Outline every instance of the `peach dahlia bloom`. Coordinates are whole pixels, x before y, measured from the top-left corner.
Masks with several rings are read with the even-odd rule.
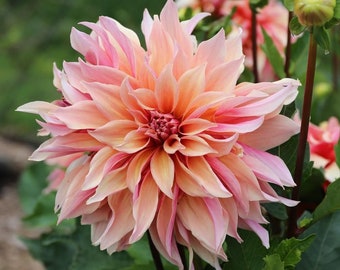
[[[292,187],[294,183],[288,169],[280,158],[264,151],[282,143],[298,132],[298,124],[279,113],[283,105],[291,103],[295,99],[299,82],[290,78],[274,82],[236,84],[243,67],[244,59],[240,34],[226,40],[223,30],[211,39],[198,44],[191,33],[198,21],[207,15],[202,13],[187,21],[179,22],[176,4],[169,0],[159,15],[152,18],[145,10],[142,27],[147,49],[141,46],[136,34],[113,19],[101,16],[97,23],[82,22],[93,31],[88,35],[73,28],[71,35],[71,44],[84,58],[74,62],[63,62],[63,70],[54,69],[54,84],[61,94],[61,99],[51,103],[38,101],[21,106],[18,110],[38,114],[42,117],[40,135],[51,135],[50,139],[43,143],[31,156],[31,160],[44,160],[65,165],[65,174],[58,173],[58,181],[55,211],[59,211],[59,220],[81,216],[83,224],[90,224],[92,228],[92,242],[110,253],[124,249],[138,240],[149,230],[154,244],[164,257],[183,270],[177,243],[188,247],[190,268],[194,252],[219,270],[218,259],[227,260],[222,244],[228,234],[241,242],[237,229],[242,228],[254,231],[268,248],[268,232],[260,225],[267,223],[261,211],[260,203],[279,202],[292,206],[296,203],[278,196],[270,184]]]

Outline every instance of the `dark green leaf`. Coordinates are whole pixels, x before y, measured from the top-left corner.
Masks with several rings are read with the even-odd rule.
[[[326,27],[314,27],[313,34],[314,32],[314,37],[317,44],[324,50],[328,52],[330,49],[330,39],[328,31],[324,28]]]
[[[293,117],[293,116],[296,112],[296,106],[295,102],[292,102],[291,104],[283,106],[282,110],[281,110],[280,114],[284,115],[290,118]]]
[[[302,254],[302,259],[297,266],[296,270],[309,270],[313,269],[318,270],[325,270],[338,269],[340,264],[340,210],[332,214],[325,217],[314,224],[305,231],[300,237],[305,237],[314,233],[316,236],[313,242],[309,248]]]
[[[283,204],[279,203],[265,203],[261,205],[266,209],[266,210],[269,214],[276,218],[280,220],[286,220],[288,217],[287,213],[286,208]]]
[[[294,135],[296,136],[291,137],[288,141],[277,147],[270,150],[269,152],[273,154],[278,156],[284,161],[291,173],[293,173],[295,169],[296,156],[297,152],[298,139],[298,135]]]
[[[273,254],[271,255],[267,255],[263,260],[265,261],[265,265],[263,269],[264,270],[284,270],[284,265],[283,260],[282,262],[279,254]]]
[[[328,186],[326,194],[324,199],[320,204],[315,210],[313,214],[314,220],[314,222],[318,221],[326,216],[331,214],[339,210],[340,210],[340,195],[339,197],[340,191],[340,180],[337,180],[332,183]]]
[[[262,31],[264,38],[264,44],[261,46],[269,61],[275,72],[278,76],[279,78],[283,78],[285,77],[284,66],[284,62],[278,50],[273,41],[263,28],[262,27]]]
[[[267,250],[262,244],[258,236],[253,232],[242,230],[238,231],[244,242],[240,244],[233,238],[227,236],[227,253],[229,261],[224,265],[223,269],[230,270],[240,270],[238,269],[247,270],[253,270],[262,269],[264,265],[263,257],[267,254]]]
[[[300,193],[300,197],[303,202],[307,202],[308,203],[312,202],[317,204],[321,202],[324,197],[324,191],[322,187],[322,185],[324,182],[324,177],[323,173],[319,170],[312,167],[313,163],[311,162],[307,164],[306,164],[304,168],[304,171],[303,180],[301,184]]]

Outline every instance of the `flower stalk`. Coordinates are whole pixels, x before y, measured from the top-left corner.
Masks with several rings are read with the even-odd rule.
[[[151,238],[150,232],[148,231],[147,233],[149,246],[152,256],[153,260],[156,270],[164,270],[163,263],[162,265],[161,257],[159,252],[155,246]]]
[[[290,77],[290,72],[289,70],[290,66],[291,48],[291,44],[292,42],[291,37],[291,33],[289,25],[289,23],[291,20],[293,16],[293,12],[290,11],[288,16],[287,31],[287,44],[285,50],[285,63],[284,70],[287,77]]]
[[[292,200],[299,200],[300,194],[300,188],[302,179],[304,159],[306,147],[308,131],[309,124],[310,120],[313,89],[315,72],[316,60],[317,45],[313,33],[313,29],[312,27],[310,33],[309,46],[309,50],[307,66],[306,79],[302,112],[302,116],[298,146],[296,163],[294,175],[294,178],[296,185],[293,189],[292,194]],[[296,207],[291,209],[289,222],[288,227],[288,237],[294,236],[297,228],[297,211]]]
[[[253,8],[251,8],[252,15],[251,16],[251,30],[252,48],[253,67],[254,82],[257,83],[259,80],[258,68],[257,53],[257,25],[256,10]]]

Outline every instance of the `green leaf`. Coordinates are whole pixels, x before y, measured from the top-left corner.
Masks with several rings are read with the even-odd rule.
[[[293,173],[295,169],[295,165],[297,152],[298,139],[298,135],[294,135],[296,136],[291,137],[288,141],[275,148],[274,148],[269,151],[270,153],[278,156],[284,161],[291,173]]]
[[[324,28],[326,27],[314,27],[314,28],[313,32],[316,43],[324,50],[328,52],[330,49],[330,39],[328,31]]]
[[[339,197],[340,191],[340,180],[336,180],[328,186],[327,191],[325,197],[318,207],[315,210],[313,214],[314,219],[314,223],[315,222],[323,218],[328,215],[332,214],[337,211],[340,210],[340,195]]]
[[[334,11],[334,18],[339,19],[340,19],[340,0],[336,0],[336,5]]]
[[[334,149],[335,151],[336,159],[336,163],[338,166],[339,168],[340,166],[340,140],[337,145],[336,145]]]
[[[338,269],[340,264],[340,210],[331,214],[320,220],[307,229],[300,237],[305,237],[314,233],[316,236],[313,242],[309,248],[302,254],[302,259],[295,269],[300,270],[311,270],[309,269],[325,270]]]
[[[258,8],[262,8],[268,4],[268,0],[251,0],[249,1],[251,9],[256,10]]]
[[[261,46],[275,72],[278,76],[279,78],[283,78],[285,77],[284,66],[284,62],[278,50],[273,41],[263,28],[262,27],[262,31],[264,38],[264,44]]]
[[[306,27],[300,24],[300,22],[299,22],[297,17],[295,16],[294,16],[289,23],[289,27],[292,34],[297,35],[301,34],[302,32],[306,30]]]
[[[285,267],[295,267],[297,263],[301,260],[301,254],[310,246],[313,241],[315,237],[315,235],[308,235],[307,237],[303,239],[299,239],[293,238],[283,240],[277,247],[274,252],[274,254],[279,254],[280,257],[283,262]]]
[[[45,164],[41,162],[37,163],[33,163],[29,166],[26,169],[22,174],[19,180],[19,185],[18,189],[20,200],[21,206],[23,210],[26,215],[30,214],[33,212],[38,200],[41,196],[42,191],[47,185],[47,177],[50,172],[50,168]]]
[[[280,113],[281,114],[290,118],[292,118],[296,112],[297,110],[296,111],[296,106],[295,102],[293,102],[288,105],[284,105]]]
[[[313,162],[309,162],[304,168],[304,172],[303,179],[301,184],[300,193],[300,197],[303,202],[307,203],[311,203],[311,202],[319,204],[322,200],[323,199],[325,194],[322,185],[324,182],[324,176],[322,172],[318,169],[311,167],[313,166]]]
[[[280,220],[286,220],[288,217],[286,208],[283,204],[279,203],[263,203],[262,205],[266,210],[269,214],[276,218]]]
[[[50,192],[52,193],[38,197],[38,199],[34,208],[33,212],[31,214],[24,217],[23,220],[25,223],[31,226],[40,227],[51,226],[55,226],[57,222],[57,216],[54,211],[55,193],[56,192]]]
[[[233,238],[227,236],[227,253],[229,261],[223,265],[223,269],[230,270],[240,270],[238,269],[247,270],[253,270],[262,269],[264,265],[263,257],[267,254],[267,250],[262,244],[259,238],[255,233],[250,231],[240,230],[239,233],[244,242],[240,244]]]
[[[53,230],[49,233],[42,235],[40,239],[25,239],[24,241],[35,258],[42,261],[47,270],[58,270],[62,269],[67,270],[98,270],[123,269],[133,264],[133,261],[126,251],[117,252],[110,255],[105,251],[101,251],[98,247],[94,247],[91,243],[90,238],[90,227],[88,226],[78,224],[77,229],[71,233],[61,233],[57,230]]]
[[[284,4],[285,6],[289,11],[293,11],[294,7],[294,0],[284,0]]]
[[[126,250],[129,255],[133,258],[136,264],[145,265],[146,265],[151,262],[153,262],[153,260],[149,247],[148,240],[146,236],[143,237],[137,242],[132,245]]]
[[[299,218],[297,222],[298,223],[298,227],[301,228],[308,226],[313,221],[312,214],[312,213],[308,211],[304,211],[300,217]]]
[[[283,260],[282,262],[279,254],[271,254],[273,255],[268,255],[263,259],[265,262],[265,268],[264,266],[263,270],[284,270],[284,265]]]

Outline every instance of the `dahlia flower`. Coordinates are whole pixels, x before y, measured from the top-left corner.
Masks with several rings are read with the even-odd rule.
[[[147,48],[142,47],[136,34],[113,19],[101,16],[97,23],[84,22],[80,23],[93,31],[89,35],[73,28],[71,34],[71,46],[84,57],[75,62],[64,62],[62,71],[54,67],[54,85],[60,91],[61,99],[51,103],[40,101],[32,102],[19,107],[20,111],[39,114],[44,121],[38,121],[42,128],[38,134],[51,136],[31,156],[32,160],[61,164],[66,168],[64,173],[57,173],[57,190],[55,210],[59,212],[59,220],[81,216],[82,224],[91,224],[93,244],[110,253],[124,249],[140,239],[148,229],[156,247],[167,260],[183,269],[177,242],[189,249],[189,263],[192,268],[193,252],[220,270],[219,259],[227,260],[222,244],[228,234],[241,242],[237,229],[242,228],[254,231],[260,238],[265,246],[269,246],[268,233],[261,224],[267,223],[261,209],[261,202],[281,202],[292,207],[295,202],[277,195],[271,184],[290,187],[295,185],[285,164],[280,158],[264,151],[282,143],[298,132],[298,125],[292,120],[279,114],[282,106],[290,103],[295,99],[299,82],[292,79],[284,79],[275,82],[251,83],[237,83],[244,61],[240,34],[226,39],[223,30],[210,39],[197,44],[195,37],[191,35],[196,24],[208,14],[200,13],[187,21],[179,22],[176,4],[170,0],[165,5],[159,16],[151,17],[146,10],[141,24]]]
[[[338,144],[340,137],[340,126],[338,121],[336,117],[332,117],[326,122],[322,122],[318,127],[310,122],[307,141],[308,140],[310,148],[310,158],[314,163],[314,167],[324,169],[325,173],[325,177],[328,181],[332,182],[340,177],[340,170],[336,163],[336,159],[334,147]]]
[[[284,52],[287,41],[287,36],[288,10],[284,7],[280,1],[274,0],[269,0],[269,3],[263,8],[258,10],[257,17],[256,40],[257,38],[257,52],[259,76],[260,81],[272,80],[275,79],[275,74],[264,52],[262,51],[261,46],[264,42],[264,38],[262,32],[262,27],[272,39],[281,56],[284,57]],[[215,15],[220,16],[226,16],[232,13],[232,9],[236,7],[236,10],[232,18],[232,22],[243,30],[242,35],[243,46],[245,57],[245,65],[251,69],[253,65],[252,38],[252,12],[249,4],[249,0],[224,0],[220,1],[214,0],[207,0],[203,1],[195,0],[179,0],[178,3],[179,7],[191,7],[194,9],[199,9],[203,11],[214,12]]]

